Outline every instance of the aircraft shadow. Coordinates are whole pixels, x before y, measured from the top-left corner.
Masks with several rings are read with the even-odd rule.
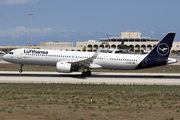
[[[41,74],[25,73],[0,73],[0,76],[13,77],[67,77],[80,79],[93,78],[128,78],[132,79],[135,78],[146,79],[150,78],[163,79],[180,79],[180,76],[163,75],[104,75],[96,73],[97,74],[92,74],[91,76],[83,77],[82,78],[81,74]]]

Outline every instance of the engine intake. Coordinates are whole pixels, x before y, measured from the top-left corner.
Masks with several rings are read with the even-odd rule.
[[[71,71],[71,64],[64,62],[57,62],[56,65],[56,71],[59,72],[70,73]]]

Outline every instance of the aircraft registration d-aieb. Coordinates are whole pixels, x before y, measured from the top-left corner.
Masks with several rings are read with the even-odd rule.
[[[172,45],[175,35],[175,33],[168,33],[155,47],[150,53],[144,55],[124,54],[101,53],[99,48],[96,52],[90,52],[68,51],[47,50],[35,49],[24,49],[26,48],[19,49],[15,49],[11,51],[7,54],[3,56],[3,59],[8,62],[20,64],[21,66],[20,71],[19,69],[20,74],[23,71],[22,68],[24,64],[37,65],[56,66],[56,71],[59,72],[70,73],[70,72],[82,70],[82,76],[86,76],[91,75],[91,73],[90,69],[102,69],[123,70],[132,70],[148,68],[153,67],[160,66],[177,62],[176,59],[170,58],[168,58],[171,50]]]

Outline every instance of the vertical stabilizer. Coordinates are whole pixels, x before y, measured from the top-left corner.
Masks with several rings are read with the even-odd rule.
[[[121,44],[118,49],[123,49],[124,43],[124,39]]]
[[[174,41],[175,33],[168,33],[156,46],[149,54],[145,57],[135,69],[139,69],[152,67],[164,65],[166,64],[169,56],[169,52],[170,53],[173,41]]]

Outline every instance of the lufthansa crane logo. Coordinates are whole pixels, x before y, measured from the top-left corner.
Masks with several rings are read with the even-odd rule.
[[[158,44],[157,51],[159,55],[164,56],[168,54],[169,52],[169,46],[165,43],[161,43],[159,46]]]

